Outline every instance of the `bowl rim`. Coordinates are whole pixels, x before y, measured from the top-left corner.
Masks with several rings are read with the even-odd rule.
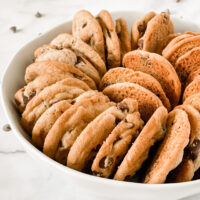
[[[2,106],[8,121],[14,133],[27,152],[32,154],[36,157],[41,159],[43,161],[57,169],[67,174],[68,175],[73,176],[89,181],[109,186],[114,184],[114,185],[120,187],[127,187],[136,189],[155,190],[161,189],[163,190],[176,189],[189,186],[191,187],[197,184],[200,184],[200,180],[195,180],[187,182],[178,183],[156,184],[148,184],[131,182],[121,181],[94,176],[81,172],[75,170],[61,164],[50,158],[43,153],[28,141],[22,134],[15,125],[14,121],[12,119],[12,115],[11,111],[10,111],[6,101],[6,92],[4,91],[5,79],[6,76],[8,72],[12,65],[13,61],[17,56],[21,52],[28,46],[32,43],[36,41],[41,39],[41,37],[43,37],[61,26],[72,22],[72,18],[69,18],[68,20],[50,29],[40,36],[36,37],[28,42],[19,49],[11,59],[9,63],[5,69],[1,78],[1,87],[0,91],[1,95],[0,95]],[[111,15],[116,14],[122,12],[134,12],[134,10],[117,10],[115,11],[110,11]],[[184,22],[192,23],[193,24],[198,25],[188,20],[184,20]],[[136,12],[140,13],[144,11],[140,11],[136,10]],[[172,19],[179,19],[176,17],[172,17]]]

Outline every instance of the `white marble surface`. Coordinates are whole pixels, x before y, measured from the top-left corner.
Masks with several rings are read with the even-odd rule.
[[[59,0],[0,0],[0,70],[0,77],[14,54],[26,43],[49,29],[71,18],[75,12],[81,9],[87,9],[94,13],[96,13],[102,9],[108,9],[109,11],[118,10],[142,10],[147,11],[152,10],[159,11],[163,11],[169,8],[171,14],[187,20],[192,20],[193,22],[200,23],[200,14],[199,12],[200,0],[182,0],[178,3],[174,0],[125,0],[121,1],[117,0],[113,1],[105,0],[96,1],[92,0],[79,1]],[[31,200],[40,199],[79,199],[76,193],[76,188],[72,187],[69,180],[43,166],[35,160],[30,157],[16,139],[13,132],[3,132],[1,128],[0,133],[0,200],[23,200],[27,199]],[[7,123],[7,121],[0,104],[0,127]],[[12,26],[16,26],[20,31],[14,34],[8,28]],[[37,18],[33,15],[38,11],[45,15],[41,18]],[[82,199],[95,199],[95,197],[84,196]],[[200,196],[189,199],[200,199]]]

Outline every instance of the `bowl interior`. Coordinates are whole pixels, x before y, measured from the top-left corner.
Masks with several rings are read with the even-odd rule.
[[[20,118],[14,102],[13,97],[16,91],[20,88],[24,86],[24,75],[26,67],[33,62],[33,56],[34,50],[38,47],[48,43],[56,36],[60,33],[66,32],[71,33],[71,21],[60,25],[54,28],[48,32],[42,35],[30,42],[21,49],[12,60],[6,70],[3,77],[2,82],[2,87],[1,94],[3,105],[9,121],[13,129],[20,140],[28,151],[30,151],[51,164],[59,168],[67,173],[69,173],[86,178],[91,177],[88,179],[100,182],[115,182],[116,184],[116,181],[102,179],[100,178],[94,177],[80,173],[61,165],[58,163],[52,160],[47,157],[34,147],[31,143],[30,137],[23,130],[20,124]],[[124,18],[127,22],[130,30],[132,23],[139,18],[144,14],[143,12],[129,11],[121,11],[117,12],[113,12],[112,15],[113,19],[116,19],[120,17]],[[193,31],[200,32],[200,27],[190,22],[185,22],[184,20],[175,18],[174,19],[172,15],[172,20],[175,26],[175,32]],[[120,184],[128,185],[131,187],[134,185],[140,185],[142,184],[137,184],[121,182],[117,182]],[[144,187],[152,187],[150,186],[143,186]],[[196,180],[192,182],[197,182]],[[190,182],[186,184],[191,184]],[[180,185],[179,183],[175,185]]]

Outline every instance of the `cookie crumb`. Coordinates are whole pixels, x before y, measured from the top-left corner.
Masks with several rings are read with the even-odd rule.
[[[3,131],[7,132],[11,131],[11,128],[9,124],[5,124],[2,129],[3,129]]]
[[[176,0],[176,3],[180,2],[182,0]]]
[[[17,27],[15,26],[11,26],[10,29],[13,33],[16,33],[17,31]]]
[[[35,15],[35,17],[40,18],[43,16],[40,12],[37,12]]]

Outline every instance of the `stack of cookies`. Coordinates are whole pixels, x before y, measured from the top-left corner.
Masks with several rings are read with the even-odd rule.
[[[200,34],[192,32],[174,33],[174,27],[169,15],[165,13],[158,14],[151,12],[133,23],[130,38],[126,21],[120,17],[115,23],[108,11],[102,10],[95,18],[89,11],[81,10],[74,17],[72,25],[72,34],[66,33],[61,33],[49,43],[35,50],[34,55],[34,62],[27,67],[25,73],[25,86],[17,91],[14,98],[21,117],[21,123],[24,129],[32,138],[33,144],[51,158],[73,169],[97,176],[124,181],[135,181],[143,183],[157,183],[190,181],[200,176],[196,173],[200,167],[200,38]]]

